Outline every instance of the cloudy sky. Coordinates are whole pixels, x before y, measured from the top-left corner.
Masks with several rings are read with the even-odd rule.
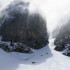
[[[31,11],[34,11],[35,9],[39,9],[39,10],[42,14],[45,15],[47,22],[48,29],[50,32],[53,31],[53,29],[55,28],[57,24],[61,24],[67,22],[68,18],[70,17],[70,0],[29,0],[30,1],[30,9]],[[4,6],[11,2],[12,0],[0,0],[0,5]],[[28,0],[27,0],[28,1]]]

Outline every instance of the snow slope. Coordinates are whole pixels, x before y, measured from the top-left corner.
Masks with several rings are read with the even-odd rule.
[[[46,46],[43,48],[39,50],[34,50],[32,49],[34,53],[30,54],[14,53],[16,52],[11,53],[7,53],[0,49],[0,70],[70,70],[70,58],[61,54],[61,53],[54,50],[55,45],[54,47],[53,43],[54,39],[51,38],[49,41],[50,41],[49,47],[47,46]],[[32,62],[36,62],[37,63],[32,63]]]
[[[53,43],[53,39],[50,39],[49,47],[47,46],[39,50],[33,50],[34,52],[33,54],[29,54],[13,53],[8,53],[4,52],[1,48],[0,51],[0,70],[70,70],[70,57],[65,56],[61,54],[61,53],[54,50],[55,45],[54,47]],[[59,21],[63,18],[62,22],[61,23],[66,21],[63,20],[67,18],[70,16],[69,14],[70,12],[70,0],[48,0],[42,1],[44,0],[40,1],[42,0],[31,0],[34,1],[40,5],[41,7],[45,12],[46,15],[47,13],[47,18],[48,22],[47,20],[49,30],[52,32],[52,31],[55,27],[56,25],[60,23],[60,22]],[[12,0],[0,0],[0,5],[1,3],[1,1],[10,1]],[[4,4],[4,5],[10,2],[3,2]],[[32,64],[32,62],[37,62],[34,64]],[[46,54],[47,53],[49,54]]]

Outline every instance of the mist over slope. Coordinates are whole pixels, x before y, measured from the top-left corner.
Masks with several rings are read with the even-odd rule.
[[[37,10],[38,11],[42,14],[42,12],[44,16],[45,15],[47,23],[48,23],[48,29],[51,33],[53,31],[55,27],[59,24],[61,24],[65,23],[70,16],[69,14],[70,12],[70,3],[69,5],[70,1],[68,0],[56,0],[58,1],[54,0],[43,0],[45,1],[42,0],[25,0],[31,2],[30,3],[29,11],[30,10],[32,12]],[[4,4],[2,5],[4,6],[11,2],[13,0],[0,0],[0,3]],[[24,1],[26,1],[24,0],[22,0]]]

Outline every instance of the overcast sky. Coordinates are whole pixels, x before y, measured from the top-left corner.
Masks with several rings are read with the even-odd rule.
[[[36,7],[38,9],[39,7],[40,12],[44,15],[46,16],[48,27],[49,31],[51,31],[55,28],[57,24],[61,24],[65,22],[66,22],[66,21],[70,16],[70,0],[29,0],[31,4],[30,5],[30,10],[33,11]],[[11,1],[13,0],[0,0],[0,5],[3,5],[1,4],[5,5]]]

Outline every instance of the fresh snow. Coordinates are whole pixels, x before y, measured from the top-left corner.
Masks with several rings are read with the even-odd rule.
[[[8,53],[4,52],[1,48],[0,51],[0,70],[70,70],[70,57],[65,56],[60,53],[62,52],[58,52],[54,50],[54,46],[55,47],[53,43],[54,41],[54,39],[50,38],[49,41],[50,42],[49,45],[44,47],[44,48],[37,50],[32,49],[32,51],[35,53],[29,54],[18,53],[14,52],[12,53]],[[36,63],[31,63],[34,62]]]

